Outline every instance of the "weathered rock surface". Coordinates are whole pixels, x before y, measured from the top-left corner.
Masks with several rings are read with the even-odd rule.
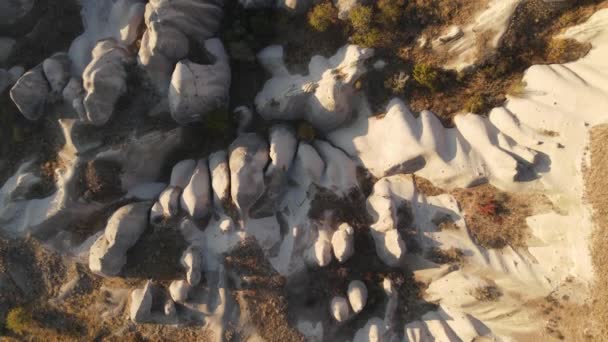
[[[203,218],[209,214],[211,207],[211,190],[208,164],[206,159],[200,159],[197,163],[190,178],[188,185],[185,187],[181,197],[181,206],[192,218],[197,219]]]
[[[59,95],[61,95],[70,78],[71,62],[68,55],[64,53],[57,53],[43,61],[42,66],[47,80],[53,93]]]
[[[49,97],[50,87],[44,75],[43,67],[40,65],[25,73],[15,84],[10,91],[10,96],[13,101],[22,114],[29,120],[37,120],[43,115],[49,103]]]
[[[337,296],[332,298],[330,305],[330,312],[333,318],[338,322],[344,322],[350,318],[350,311],[348,301],[345,297]]]
[[[131,61],[131,57],[125,48],[112,39],[107,39],[98,42],[92,53],[93,59],[85,69],[83,73],[83,84],[86,95],[83,101],[85,111],[84,116],[80,118],[85,122],[98,126],[104,125],[109,120],[113,113],[115,105],[118,100],[127,90],[126,80],[127,76],[125,66]]]
[[[214,60],[212,64],[198,64],[188,60],[178,62],[172,75],[168,96],[171,115],[176,122],[183,124],[202,121],[206,115],[212,112],[227,110],[231,78],[229,59],[220,40],[215,38],[205,41],[204,47],[212,56]]]
[[[143,289],[137,289],[131,292],[130,300],[129,315],[131,320],[136,323],[143,323],[147,321],[150,317],[152,306],[152,288],[151,283],[152,282],[148,281]]]
[[[368,291],[367,293],[367,288],[363,282],[359,280],[355,280],[349,283],[347,293],[350,305],[354,313],[360,313],[366,305],[367,301]]]
[[[191,286],[197,286],[201,279],[202,265],[202,254],[198,247],[190,246],[184,252],[181,259],[182,266],[186,269],[186,279]]]
[[[335,55],[328,59],[321,56],[314,56],[309,63],[309,76],[289,75],[284,64],[282,47],[272,46],[263,50],[258,56],[259,61],[273,76],[264,86],[261,92],[257,94],[255,101],[256,107],[261,116],[268,120],[276,119],[289,120],[305,119],[318,129],[324,131],[330,131],[350,120],[353,114],[354,96],[356,92],[355,83],[367,70],[363,63],[373,55],[373,50],[359,47],[354,45],[348,45],[341,48]]]
[[[264,176],[264,169],[268,161],[269,155],[267,143],[255,133],[248,133],[239,136],[229,147],[229,167],[231,174],[231,197],[236,205],[245,216],[248,216],[249,210],[262,195],[265,189]]]
[[[333,252],[337,260],[342,263],[348,260],[355,252],[354,247],[354,230],[351,226],[346,223],[342,223],[334,233],[331,240]]]
[[[10,0],[6,1],[0,1],[0,24],[10,26],[15,24],[32,10],[36,2],[35,0]]]
[[[141,202],[126,205],[118,209],[109,219],[103,234],[95,242],[91,247],[89,255],[89,267],[93,272],[108,276],[113,276],[119,274],[126,261],[126,253],[137,241],[146,228],[150,206],[149,202]]]

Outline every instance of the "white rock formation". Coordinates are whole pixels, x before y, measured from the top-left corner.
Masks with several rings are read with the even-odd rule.
[[[191,285],[185,280],[175,280],[170,284],[169,288],[169,292],[171,297],[174,301],[178,303],[182,303],[186,301],[189,293],[191,289]]]
[[[223,203],[228,200],[231,200],[230,183],[230,172],[228,164],[227,155],[226,151],[222,150],[213,153],[209,155],[209,168],[211,175],[211,179],[213,194],[213,204],[216,211],[223,212]]]
[[[92,52],[100,40],[110,39],[116,42],[116,44],[125,48],[132,45],[136,40],[138,36],[138,31],[144,15],[144,2],[139,0],[122,0],[110,1],[82,0],[82,16],[83,20],[84,32],[72,42],[69,51],[69,55],[72,61],[72,71],[75,76],[81,76],[86,68],[91,62],[93,58]]]
[[[231,195],[232,199],[244,217],[249,217],[249,210],[262,195],[265,189],[264,176],[264,170],[269,158],[268,144],[256,134],[252,133],[247,133],[239,136],[229,147],[229,167],[231,174],[230,182],[231,186]]]
[[[181,206],[192,218],[199,219],[203,218],[208,215],[211,209],[211,188],[208,164],[206,159],[199,159],[194,169],[187,186],[184,189],[181,199]]]
[[[449,56],[453,56],[444,67],[448,69],[453,69],[460,71],[483,62],[487,57],[491,56],[499,45],[507,29],[515,10],[522,0],[491,0],[488,5],[475,15],[474,21],[462,28],[461,33],[453,27],[448,33],[441,37],[433,44],[433,48],[439,51],[445,51]],[[484,51],[479,55],[478,46],[487,40]]]
[[[338,18],[342,20],[347,20],[349,16],[350,11],[356,6],[359,5],[364,5],[368,3],[369,3],[369,1],[361,0],[333,0],[333,2],[335,6],[338,10]]]
[[[158,0],[152,0],[146,5],[145,18],[146,29],[142,39],[137,61],[146,69],[158,91],[163,95],[168,94],[171,77],[176,62],[186,57],[190,48],[189,40],[202,46],[205,40],[212,38],[218,30],[223,13],[222,6],[223,2],[215,0],[178,0],[174,1]]]
[[[340,323],[344,322],[350,318],[350,310],[348,300],[343,297],[337,296],[332,298],[330,305],[330,312],[332,316],[336,321]]]
[[[43,115],[50,101],[49,98],[50,87],[45,77],[41,64],[23,75],[10,90],[10,96],[13,101],[22,114],[29,120],[37,120]]]
[[[56,94],[61,95],[68,82],[70,79],[71,62],[68,55],[64,53],[57,53],[52,56],[44,60],[42,64],[43,70],[52,92]]]
[[[323,267],[328,266],[332,259],[331,247],[331,243],[323,238],[318,238],[315,242],[308,250],[306,256],[308,263],[312,266],[319,267]]]
[[[205,41],[204,46],[213,60],[211,64],[198,64],[189,60],[185,59],[178,62],[172,75],[168,96],[171,115],[176,122],[183,124],[202,121],[206,115],[214,111],[219,111],[227,109],[228,105],[231,77],[229,59],[220,40],[215,38]]]
[[[127,76],[125,66],[131,62],[131,58],[127,50],[115,40],[111,39],[107,39],[98,42],[92,53],[93,58],[83,72],[83,84],[86,94],[83,100],[83,104],[85,112],[80,114],[83,121],[97,126],[103,125],[109,120],[113,113],[115,105],[119,98],[126,92],[127,88],[126,80]]]
[[[107,276],[113,276],[119,274],[126,261],[126,253],[137,241],[147,227],[148,213],[151,205],[147,202],[141,202],[126,205],[118,209],[109,219],[104,231],[91,247],[89,257],[89,268],[96,273]]]
[[[363,282],[359,280],[350,281],[347,292],[349,302],[352,309],[355,314],[360,313],[366,305],[368,293],[367,288]]]
[[[268,120],[276,119],[289,120],[305,119],[318,129],[325,131],[331,131],[352,118],[354,108],[352,99],[356,93],[355,82],[367,71],[363,63],[373,55],[373,50],[359,47],[354,45],[347,45],[339,50],[334,56],[328,59],[321,56],[314,56],[309,63],[309,76],[292,75],[288,73],[283,61],[283,52],[282,47],[272,46],[263,50],[258,56],[259,61],[273,76],[264,86],[263,90],[257,94],[255,101],[256,108],[262,117]]]
[[[398,210],[410,204],[404,198],[413,192],[413,184],[404,176],[400,175],[381,179],[374,185],[373,190],[366,203],[368,212],[372,219],[372,223],[370,227],[370,231],[374,239],[377,253],[380,259],[389,266],[399,266],[401,258],[406,254],[406,247],[397,229],[399,216],[398,215]]]
[[[170,181],[170,186],[178,187],[183,189],[187,186],[190,181],[193,172],[196,166],[196,161],[193,159],[187,159],[181,161],[174,165],[171,172]]]
[[[334,233],[333,233],[331,241],[333,252],[337,260],[342,263],[348,260],[355,252],[354,247],[354,229],[350,225],[346,223],[342,223]]]
[[[148,281],[143,289],[137,289],[133,291],[130,296],[129,316],[132,321],[136,323],[144,323],[150,318],[152,306],[152,286],[150,281]]]
[[[127,192],[135,187],[157,181],[161,175],[162,168],[169,155],[181,144],[183,133],[182,129],[179,128],[164,132],[158,131],[153,131],[142,136],[132,138],[121,146],[104,151],[97,154],[96,158],[106,160],[114,161],[121,164],[121,181],[122,189]]]
[[[182,266],[187,270],[186,279],[191,286],[197,286],[201,279],[202,265],[202,255],[200,250],[196,247],[190,245],[184,252],[181,258],[181,262]]]
[[[174,217],[179,213],[180,205],[180,199],[182,195],[182,191],[180,187],[169,186],[159,195],[158,202],[161,205],[163,217],[168,218]]]

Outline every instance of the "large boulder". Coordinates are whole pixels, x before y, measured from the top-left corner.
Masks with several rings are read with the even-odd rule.
[[[216,38],[205,41],[205,47],[214,60],[212,64],[198,64],[188,60],[178,62],[172,75],[169,91],[169,106],[171,114],[175,121],[181,124],[185,124],[202,121],[206,115],[215,111],[221,111],[227,109],[231,79],[229,59],[220,40]]]
[[[80,113],[82,121],[99,126],[104,125],[110,118],[113,114],[115,105],[118,100],[127,90],[127,86],[126,82],[127,74],[125,66],[132,60],[127,50],[114,39],[107,39],[98,42],[92,53],[93,59],[85,69],[83,73],[83,84],[86,95],[83,101],[85,113]]]
[[[32,10],[37,0],[5,0],[0,2],[0,22],[2,26],[6,25],[10,26],[15,24]]]
[[[42,65],[39,65],[31,70],[27,71],[15,84],[10,91],[10,96],[13,101],[22,114],[29,120],[38,120],[45,112],[49,103],[49,99],[50,87],[45,77]]]
[[[231,195],[234,202],[244,216],[249,216],[249,210],[262,195],[265,189],[264,176],[264,169],[269,160],[268,144],[256,134],[252,133],[248,133],[239,136],[229,147],[229,167],[231,174]]]
[[[126,261],[126,252],[136,243],[147,227],[150,204],[147,202],[140,202],[126,205],[118,209],[109,219],[103,234],[99,237],[91,247],[89,254],[89,268],[96,273],[107,276],[114,276],[119,274]]]
[[[181,202],[182,207],[193,219],[200,219],[205,217],[210,213],[211,205],[211,199],[209,171],[207,161],[206,159],[200,159],[197,163],[191,176],[189,182],[182,193]]]

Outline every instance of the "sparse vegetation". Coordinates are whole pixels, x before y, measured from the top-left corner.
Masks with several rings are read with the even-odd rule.
[[[472,96],[471,96],[465,105],[465,110],[470,113],[475,113],[477,114],[482,113],[486,105],[486,102],[485,97],[480,94],[476,94]]]
[[[325,32],[332,26],[337,23],[338,19],[338,14],[337,10],[333,5],[331,1],[325,1],[313,7],[313,8],[308,14],[308,21],[311,27],[317,31],[321,32]]]
[[[431,261],[438,264],[460,264],[463,260],[464,255],[461,249],[452,247],[445,250],[434,247],[427,252],[427,258]]]
[[[551,203],[546,197],[536,194],[514,194],[502,192],[488,184],[472,188],[453,190],[453,194],[461,205],[467,227],[475,242],[486,248],[500,249],[509,246],[513,248],[525,247],[529,234],[526,218],[535,214],[551,208]]]
[[[565,63],[571,61],[576,60],[582,57],[588,53],[591,48],[590,44],[584,44],[580,43],[575,40],[571,39],[552,39],[547,43],[546,54],[546,58],[548,63]]]
[[[372,25],[373,19],[373,10],[371,6],[356,5],[349,13],[349,20],[351,25],[355,32],[360,31],[368,31]]]
[[[440,84],[440,75],[438,71],[432,66],[428,64],[424,63],[419,63],[414,66],[413,71],[413,77],[416,82],[420,85],[432,91],[438,91]]]
[[[477,300],[485,302],[494,302],[498,300],[503,294],[497,286],[493,285],[488,285],[486,286],[478,287],[473,290],[472,294]]]
[[[9,311],[6,317],[6,328],[16,334],[20,335],[26,332],[32,328],[34,321],[30,312],[23,307],[15,307]]]

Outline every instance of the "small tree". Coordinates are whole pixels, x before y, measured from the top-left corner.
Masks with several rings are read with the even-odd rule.
[[[364,31],[369,31],[372,24],[373,14],[373,10],[370,6],[356,5],[349,13],[349,20],[354,30],[360,33],[364,33]]]
[[[312,28],[317,31],[322,32],[326,31],[330,27],[337,23],[338,19],[338,14],[337,10],[330,1],[326,1],[315,6],[313,8],[308,14],[308,21]]]
[[[393,25],[398,23],[405,9],[405,0],[378,0],[377,4],[378,10],[379,8],[382,23],[387,24],[391,24]]]
[[[440,78],[439,72],[429,64],[419,63],[414,66],[413,73],[414,80],[419,84],[433,91],[435,91],[439,88]]]

